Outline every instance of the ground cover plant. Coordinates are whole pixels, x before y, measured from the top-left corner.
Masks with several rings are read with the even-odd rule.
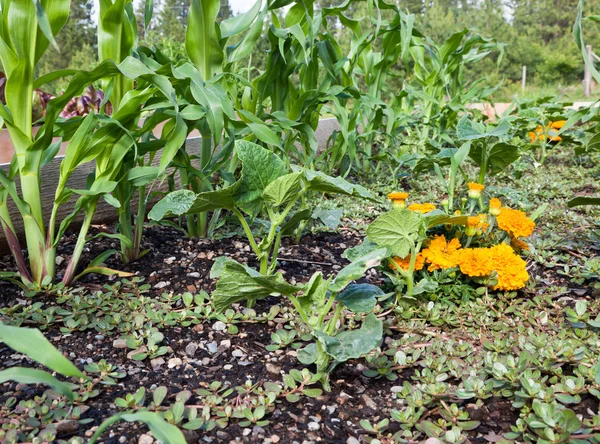
[[[491,120],[466,105],[487,95],[496,85],[463,82],[464,68],[505,47],[465,29],[438,45],[415,26],[415,17],[384,1],[346,1],[322,8],[316,1],[258,1],[246,13],[221,21],[219,0],[191,1],[184,57],[173,61],[158,48],[137,47],[136,36],[152,19],[154,1],[144,2],[144,20],[138,24],[132,1],[106,0],[101,3],[98,36],[100,65],[89,71],[61,70],[35,79],[37,62],[63,26],[70,2],[1,2],[0,57],[7,74],[6,101],[0,113],[17,150],[13,161],[0,176],[0,219],[10,247],[2,262],[0,312],[0,442],[165,442],[345,442],[349,443],[484,442],[590,443],[600,442],[600,275],[598,214],[595,206],[576,206],[598,193],[597,107],[572,110],[550,99],[515,103],[514,111]],[[42,212],[42,166],[60,160],[60,175],[50,215]],[[66,91],[49,100],[40,118],[31,101],[33,90],[57,79],[69,81]],[[247,59],[268,16],[270,50],[263,70]],[[319,118],[331,110],[341,124],[321,153],[316,144]],[[72,113],[72,105],[92,85],[100,86],[99,102]],[[92,218],[101,199],[114,207],[116,223],[99,224]],[[93,167],[85,188],[75,189],[68,179],[85,163]],[[349,49],[339,45],[330,26],[338,21],[354,35]],[[203,137],[198,153],[183,142],[196,129]],[[23,220],[27,250],[21,250],[14,215]],[[582,48],[582,1],[573,34]],[[396,92],[392,68],[407,74]],[[59,208],[70,205],[71,213],[60,223]],[[57,156],[62,142],[68,143],[64,157]],[[80,231],[69,230],[82,215]],[[38,115],[39,131],[33,129],[33,115]]]

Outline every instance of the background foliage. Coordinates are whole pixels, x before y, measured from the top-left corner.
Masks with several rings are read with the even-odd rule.
[[[522,65],[527,65],[527,95],[557,94],[576,99],[583,95],[580,84],[583,76],[583,63],[571,36],[572,20],[576,13],[577,0],[395,0],[399,7],[417,16],[416,27],[437,42],[442,42],[455,32],[467,27],[472,31],[507,44],[505,57],[497,67],[497,54],[469,68],[466,74],[468,80],[485,76],[491,85],[504,80],[503,87],[492,97],[497,100],[505,100],[520,92]],[[56,40],[62,51],[49,50],[40,63],[40,74],[69,67],[79,69],[97,64],[95,33],[94,5],[87,0],[73,0],[69,21]],[[149,46],[156,45],[171,59],[176,61],[185,58],[184,42],[189,0],[156,0],[154,18],[148,28],[143,30],[143,4],[139,2],[137,9],[140,43]],[[264,68],[269,46],[267,33],[264,32],[252,55],[252,65],[260,69]],[[351,33],[332,20],[330,31],[335,33],[342,48],[350,45]],[[585,40],[600,52],[600,32],[591,25]],[[356,18],[369,16],[366,4],[352,5],[351,15]],[[222,0],[219,22],[232,16],[234,12],[227,0]],[[600,0],[586,1],[584,16],[600,12]],[[340,3],[333,0],[320,0],[316,3],[325,8]],[[58,82],[54,85],[55,92],[63,89],[65,85]],[[271,18],[267,17],[264,24],[265,30],[270,26]]]

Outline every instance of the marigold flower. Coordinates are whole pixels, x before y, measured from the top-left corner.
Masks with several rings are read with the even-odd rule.
[[[500,244],[490,248],[491,255],[493,264],[492,267],[497,273],[497,285],[492,288],[495,290],[500,290],[505,291],[516,290],[524,287],[529,278],[526,267],[526,263],[522,258],[515,254],[514,250],[507,244]]]
[[[465,248],[467,249],[458,250],[455,254],[455,259],[462,273],[471,277],[481,277],[489,275],[493,269],[493,265],[491,252],[489,248]]]
[[[527,216],[523,211],[511,209],[512,208],[502,207],[497,218],[498,227],[512,236],[517,237],[526,237],[532,234],[536,224],[530,219]]]
[[[497,283],[492,289],[505,291],[516,290],[524,287],[529,278],[526,268],[526,262],[516,254],[511,247],[505,244],[500,244],[490,248],[468,248],[457,251],[454,255],[455,260],[461,272],[466,275],[472,277],[482,277],[490,275],[495,270],[497,274]]]
[[[534,132],[529,132],[528,134],[530,138],[530,143],[533,144],[538,140],[538,135]]]
[[[422,251],[425,262],[429,263],[428,271],[432,271],[440,269],[446,269],[456,266],[456,260],[454,257],[454,253],[462,247],[458,239],[454,238],[448,242],[444,235],[439,235],[430,240],[428,247]]]
[[[410,254],[404,258],[396,257],[393,258],[393,262],[390,263],[390,267],[392,270],[397,269],[401,269],[405,271],[408,271],[410,264],[411,256]],[[420,252],[416,255],[414,271],[418,271],[424,268],[424,259],[423,254]]]
[[[405,202],[409,194],[406,192],[392,192],[388,194],[388,199],[392,200],[394,208],[403,208],[407,207]]]
[[[468,196],[473,199],[477,199],[481,197],[481,193],[485,187],[484,185],[477,183],[473,182],[469,182],[468,185],[469,190],[468,192]]]
[[[467,220],[465,233],[469,236],[473,236],[476,234],[477,226],[479,225],[479,221],[480,221],[478,216],[469,216]]]
[[[560,136],[558,136],[556,131],[562,128],[567,121],[561,120],[563,121],[550,122],[546,127],[547,132],[548,136],[548,140],[555,142],[563,140]],[[544,128],[540,125],[538,125],[535,131],[528,133],[530,139],[530,143],[534,143],[538,140],[543,141],[545,138]]]
[[[437,209],[435,205],[431,203],[426,203],[420,204],[416,203],[408,206],[408,209],[415,212],[419,212],[424,214],[434,210]]]
[[[502,207],[501,201],[497,198],[491,198],[489,204],[489,214],[493,216],[498,216]]]

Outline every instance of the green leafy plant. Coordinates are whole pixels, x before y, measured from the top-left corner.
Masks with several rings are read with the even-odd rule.
[[[20,327],[13,327],[0,323],[0,340],[13,349],[26,355],[33,360],[64,376],[86,379],[85,375],[79,370],[67,359],[44,337],[39,330]],[[36,369],[14,367],[0,371],[0,381],[5,382],[10,380],[27,384],[45,384],[50,386],[58,392],[66,397],[72,402],[75,396],[69,385],[59,380],[47,372]]]
[[[318,376],[325,388],[329,391],[329,373],[339,364],[351,359],[362,357],[378,346],[382,340],[383,324],[373,313],[379,297],[383,296],[383,292],[377,287],[369,284],[350,284],[354,280],[359,279],[369,269],[377,266],[388,253],[387,248],[381,248],[357,258],[339,272],[335,278],[325,279],[320,272],[313,275],[310,281],[304,285],[291,285],[285,282],[281,274],[264,276],[254,270],[231,259],[224,260],[214,266],[210,276],[220,279],[212,296],[216,311],[221,312],[233,304],[243,301],[251,302],[276,294],[285,296],[291,301],[299,318],[316,341],[297,351],[298,359],[305,365],[316,364]],[[361,328],[352,330],[342,330],[344,308],[356,313],[368,313],[364,318]]]
[[[507,119],[503,119],[496,124],[485,124],[471,120],[464,116],[458,123],[457,128],[457,135],[458,139],[465,142],[470,141],[472,146],[469,151],[469,155],[479,168],[479,183],[483,185],[487,174],[493,175],[502,171],[511,164],[520,158],[520,153],[518,147],[507,142],[506,139],[510,137],[510,121]]]
[[[311,212],[303,211],[292,215],[292,211],[299,200],[308,192],[349,195],[372,200],[371,195],[364,187],[308,169],[294,167],[291,173],[279,157],[263,147],[247,141],[237,141],[235,154],[242,164],[241,177],[232,185],[219,190],[198,193],[188,190],[181,190],[170,193],[155,205],[149,214],[150,219],[159,221],[165,218],[221,209],[229,210],[237,217],[260,264],[260,273],[264,275],[272,274],[277,264],[277,257],[282,236],[293,233],[303,219],[310,218]],[[270,224],[267,235],[259,241],[256,240],[243,213],[253,219],[263,210],[267,212]]]

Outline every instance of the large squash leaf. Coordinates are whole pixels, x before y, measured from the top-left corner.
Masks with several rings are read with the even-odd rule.
[[[285,282],[281,274],[265,276],[250,268],[237,262],[231,260],[224,262],[221,272],[221,276],[218,282],[215,290],[212,294],[214,305],[217,312],[222,312],[234,303],[246,300],[254,300],[264,298],[272,294],[292,295],[301,290],[301,288],[289,284]]]
[[[350,359],[356,359],[365,355],[381,344],[383,333],[383,323],[372,312],[364,319],[363,324],[360,329],[342,332],[333,337],[319,331],[315,332],[318,339],[323,345],[330,356],[337,362],[344,362]]]
[[[391,255],[401,257],[405,257],[410,253],[412,244],[416,241],[421,223],[421,217],[414,212],[407,209],[395,209],[390,212],[379,216],[367,229],[367,235],[370,241],[374,242],[381,247],[385,246],[390,249]]]

